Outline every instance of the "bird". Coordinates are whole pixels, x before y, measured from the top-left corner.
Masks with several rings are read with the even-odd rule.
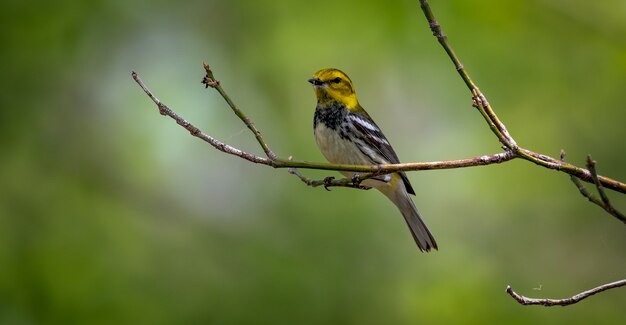
[[[359,103],[351,80],[343,71],[333,68],[326,68],[318,71],[307,81],[313,85],[317,101],[314,116],[314,134],[317,145],[324,157],[331,163],[361,165],[375,165],[400,163],[398,156],[388,140],[375,122]],[[384,175],[380,175],[364,180],[362,185],[374,188],[382,193],[398,208],[405,220],[416,244],[420,251],[425,252],[438,249],[437,243],[421,217],[409,194],[415,195],[415,191],[404,171]],[[356,173],[352,172],[341,172],[345,177],[353,178]]]

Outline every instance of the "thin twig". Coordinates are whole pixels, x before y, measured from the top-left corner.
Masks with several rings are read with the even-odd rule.
[[[161,115],[165,115],[170,117],[176,121],[180,125],[189,131],[191,135],[199,138],[210,144],[215,148],[225,153],[237,156],[252,162],[268,165],[270,164],[270,160],[266,158],[260,157],[246,152],[231,146],[220,141],[204,133],[196,127],[173,111],[159,100],[147,87],[135,71],[132,71],[131,75],[135,81],[157,106]]]
[[[162,103],[150,92],[134,71],[133,78],[157,105],[161,114],[169,116],[186,129],[193,135],[202,139],[223,152],[234,155],[253,162],[263,164],[277,168],[291,168],[289,167],[329,170],[373,173],[380,172],[385,173],[401,171],[460,168],[486,165],[503,162],[520,157],[547,168],[564,172],[588,182],[594,182],[591,172],[587,170],[517,146],[504,125],[498,118],[485,97],[474,84],[447,41],[434,17],[426,0],[420,0],[425,14],[435,35],[455,64],[456,68],[472,91],[475,106],[479,109],[492,130],[509,151],[491,156],[484,156],[459,160],[423,163],[416,163],[394,164],[375,166],[317,163],[281,159],[277,157],[263,138],[260,132],[246,115],[237,107],[214,77],[210,68],[205,64],[206,77],[202,80],[205,85],[216,89],[235,113],[253,133],[259,144],[263,149],[267,158],[254,155],[228,145],[209,136],[178,115]],[[606,177],[597,175],[598,180],[604,187],[626,194],[626,184]]]
[[[579,179],[573,176],[570,176],[570,179],[574,184],[582,195],[586,198],[593,203],[597,205],[602,206],[602,202],[585,188],[583,184],[581,183]],[[566,152],[562,149],[560,152],[560,159],[561,161],[565,161]]]
[[[587,155],[587,167],[591,174],[593,181],[600,196],[601,201],[596,202],[592,201],[600,206],[608,213],[612,215],[621,221],[626,225],[626,216],[619,211],[614,208],[611,203],[607,195],[604,190],[602,185],[598,178],[595,166],[596,165],[596,161],[592,159],[591,155]]]
[[[504,146],[505,152],[492,155],[456,160],[415,163],[376,165],[356,165],[317,163],[287,159],[281,159],[274,153],[252,121],[236,106],[215,78],[208,64],[203,64],[206,74],[202,82],[208,87],[215,88],[233,111],[252,132],[267,157],[262,157],[248,153],[224,143],[204,133],[177,114],[156,98],[133,70],[132,76],[135,81],[157,106],[161,114],[169,116],[195,136],[210,144],[217,149],[225,153],[237,156],[252,162],[266,165],[276,168],[289,168],[289,172],[295,175],[308,185],[329,187],[336,186],[366,189],[361,183],[365,179],[378,175],[401,171],[427,170],[461,168],[496,164],[519,158],[532,162],[540,166],[569,174],[581,193],[591,201],[597,204],[626,223],[626,218],[613,208],[603,188],[607,188],[626,194],[626,184],[610,178],[597,175],[594,161],[588,157],[587,170],[565,162],[563,154],[560,160],[520,147],[509,133],[504,124],[495,113],[488,100],[472,80],[448,41],[426,0],[420,0],[421,7],[433,33],[454,64],[456,69],[471,92],[474,104],[499,140]],[[572,304],[599,292],[626,285],[626,280],[620,280],[584,292],[569,298],[557,300],[528,298],[517,294],[508,285],[507,292],[521,304],[538,304],[546,306]],[[352,178],[315,180],[305,177],[296,168],[359,172],[364,174]],[[596,185],[601,200],[594,197],[580,184],[579,179]]]
[[[515,155],[511,152],[504,152],[495,154],[455,160],[377,165],[359,165],[318,163],[277,158],[273,160],[251,154],[222,142],[204,133],[187,121],[164,104],[151,92],[141,79],[137,73],[133,71],[132,76],[135,81],[152,101],[156,104],[161,114],[168,116],[173,119],[180,125],[189,131],[192,135],[201,139],[207,142],[220,151],[229,154],[237,156],[252,162],[267,165],[276,168],[299,168],[340,171],[350,171],[363,173],[389,173],[401,171],[434,170],[462,168],[468,167],[483,166],[505,162],[515,158]],[[361,180],[366,179],[368,176],[364,174]],[[345,181],[337,179],[338,184]]]
[[[360,184],[360,183],[348,178],[335,179],[334,177],[328,177],[322,180],[316,180],[309,178],[305,176],[296,168],[290,167],[292,168],[288,168],[288,172],[296,176],[303,182],[307,185],[312,187],[316,187],[323,186],[327,191],[329,187],[341,187],[354,188],[364,190],[368,190],[372,188]]]
[[[493,132],[501,143],[508,149],[514,152],[518,157],[546,168],[564,172],[568,174],[590,183],[594,182],[590,171],[558,160],[554,158],[520,147],[509,133],[503,122],[499,119],[486,97],[479,89],[470,76],[450,44],[439,23],[436,19],[429,5],[427,0],[419,0],[421,8],[432,32],[446,52],[453,63],[456,70],[459,74],[472,94],[473,102],[473,106],[477,108]],[[607,177],[597,175],[599,182],[605,187],[626,194],[626,184]]]
[[[519,147],[502,122],[495,113],[484,95],[480,91],[469,75],[449,43],[447,37],[443,32],[440,25],[436,20],[427,0],[420,0],[421,7],[428,22],[431,30],[454,64],[456,69],[471,92],[473,100],[473,106],[477,108],[488,124],[493,133],[497,136],[499,141],[508,149],[514,152],[516,156],[544,167],[568,173],[580,192],[591,201],[602,207],[609,213],[619,219],[626,224],[626,218],[618,211],[614,209],[604,191],[603,186],[613,189],[622,193],[626,193],[626,188],[625,184],[597,175],[595,168],[595,163],[589,155],[586,170],[564,162],[564,152],[562,152],[560,160]],[[626,280],[623,280],[601,286],[566,299],[541,299],[527,298],[517,294],[508,286],[506,292],[523,305],[538,304],[546,306],[559,305],[563,306],[572,304],[596,293],[626,284]],[[594,183],[602,200],[599,200],[590,194],[582,185],[578,179]]]
[[[347,187],[367,190],[369,187],[361,185],[361,181],[383,174],[400,171],[434,170],[443,169],[450,169],[481,166],[502,163],[516,158],[513,152],[508,151],[492,155],[449,161],[430,162],[422,163],[406,163],[370,166],[365,169],[354,170],[355,165],[335,165],[335,167],[343,166],[350,167],[345,169],[335,168],[331,170],[344,171],[356,171],[365,173],[351,178],[332,179],[327,177],[321,180],[314,180],[304,176],[294,167],[289,167],[289,173],[298,176],[306,185],[314,187],[323,186],[327,189],[330,187]],[[288,162],[294,165],[300,163],[289,159]],[[296,166],[303,167],[311,169],[311,166]]]
[[[300,168],[324,170],[343,171],[384,174],[402,171],[433,170],[448,169],[482,166],[502,163],[514,159],[515,155],[511,152],[504,152],[496,154],[456,160],[425,162],[400,163],[396,164],[370,165],[356,165],[342,164],[316,163],[303,161],[278,159],[270,163],[274,168]],[[366,179],[365,174],[362,179]]]
[[[561,299],[539,298],[531,298],[520,295],[513,290],[511,286],[507,286],[506,291],[510,296],[522,305],[531,305],[554,306],[567,306],[576,303],[593,295],[614,288],[621,287],[626,285],[626,279],[625,279],[605,284],[580,293],[568,298]]]
[[[218,91],[229,104],[231,108],[240,118],[252,130],[261,146],[266,149],[267,158],[254,155],[226,144],[204,133],[170,109],[165,104],[161,103],[142,81],[137,73],[133,71],[132,76],[135,81],[158,107],[161,114],[169,116],[195,136],[207,142],[217,149],[228,154],[235,155],[252,162],[266,165],[276,168],[300,168],[324,170],[347,171],[366,173],[389,173],[403,171],[451,169],[490,165],[502,163],[519,157],[517,153],[509,150],[501,153],[470,158],[455,160],[377,165],[359,165],[318,163],[277,158],[271,158],[270,156],[276,157],[262,137],[256,128],[245,114],[235,106],[221,86],[212,77],[206,80],[210,87],[215,86]],[[541,154],[531,153],[537,156],[539,160],[544,159],[544,167],[562,171],[586,181],[593,182],[589,171],[563,162],[553,162]],[[617,181],[603,176],[598,176],[599,181],[607,188],[624,193],[626,193],[626,184]]]
[[[509,134],[505,126],[498,118],[491,108],[490,104],[473,81],[466,70],[450,44],[447,37],[443,32],[441,26],[435,18],[430,6],[426,0],[420,0],[420,4],[431,30],[433,34],[444,49],[455,66],[455,68],[464,81],[469,90],[472,92],[475,103],[480,105],[479,110],[502,144],[509,149],[514,150],[517,146],[515,142]]]
[[[460,74],[466,85],[472,94],[474,102],[474,106],[477,107],[494,133],[502,144],[510,150],[517,151],[518,147],[514,139],[509,134],[505,126],[497,116],[486,98],[471,78],[450,44],[447,37],[443,32],[441,26],[436,19],[429,5],[427,0],[420,0],[420,6],[429,24],[429,26],[433,34],[444,49],[455,66],[456,71]]]
[[[570,179],[574,184],[582,196],[586,198],[591,202],[603,208],[606,212],[610,214],[622,222],[626,224],[626,217],[619,211],[613,207],[603,189],[601,184],[597,180],[597,176],[595,166],[596,162],[588,154],[587,161],[587,166],[591,173],[597,190],[603,199],[602,200],[597,197],[588,191],[585,186],[581,183],[579,179],[573,176],[570,176]],[[560,155],[560,160],[564,162],[566,154],[564,150],[561,150]]]
[[[261,132],[257,129],[253,122],[242,112],[230,98],[221,86],[219,81],[215,79],[214,75],[212,71],[207,63],[203,63],[206,74],[202,81],[203,84],[205,84],[206,88],[210,87],[216,89],[233,111],[252,132],[257,140],[257,141],[264,151],[267,157],[271,160],[277,159],[276,155],[265,141],[262,136]]]

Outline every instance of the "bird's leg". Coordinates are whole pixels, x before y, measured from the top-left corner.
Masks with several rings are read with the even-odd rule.
[[[336,178],[332,176],[327,176],[329,177],[325,177],[323,183],[324,181],[324,188],[328,191],[330,191],[329,186],[332,186],[332,181]]]
[[[351,180],[352,184],[356,187],[360,187],[360,183],[363,181],[360,179],[360,175],[358,173],[354,173],[351,178]]]
[[[352,185],[356,186],[357,188],[361,183],[361,179],[358,177],[362,177],[358,174],[360,173],[355,173],[353,174],[352,175]]]
[[[357,173],[355,173],[351,178],[352,185],[356,188],[364,190],[368,190],[372,188],[371,187],[363,185],[361,185],[361,181],[362,183],[363,179],[361,179],[359,174]]]

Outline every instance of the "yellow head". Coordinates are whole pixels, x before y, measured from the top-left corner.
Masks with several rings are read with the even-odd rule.
[[[318,102],[318,104],[325,104],[334,101],[344,104],[349,109],[353,109],[357,107],[358,103],[352,83],[349,77],[341,71],[337,69],[330,68],[328,69],[323,69],[315,73],[313,77],[308,80],[314,87]]]

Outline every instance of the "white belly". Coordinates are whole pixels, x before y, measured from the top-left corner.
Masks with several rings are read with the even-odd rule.
[[[314,131],[317,144],[324,157],[331,163],[341,164],[364,165],[372,165],[372,161],[365,155],[359,149],[356,144],[340,137],[339,133],[334,130],[327,128],[323,123],[319,123]],[[363,182],[363,185],[374,187],[387,186],[387,183],[371,179]],[[350,172],[340,172],[346,177],[351,177],[356,173]],[[385,177],[388,182],[389,176]]]
[[[371,163],[367,158],[354,143],[341,138],[338,131],[327,128],[323,123],[319,123],[314,131],[317,144],[321,152],[330,163],[345,164],[349,164],[370,165]]]

